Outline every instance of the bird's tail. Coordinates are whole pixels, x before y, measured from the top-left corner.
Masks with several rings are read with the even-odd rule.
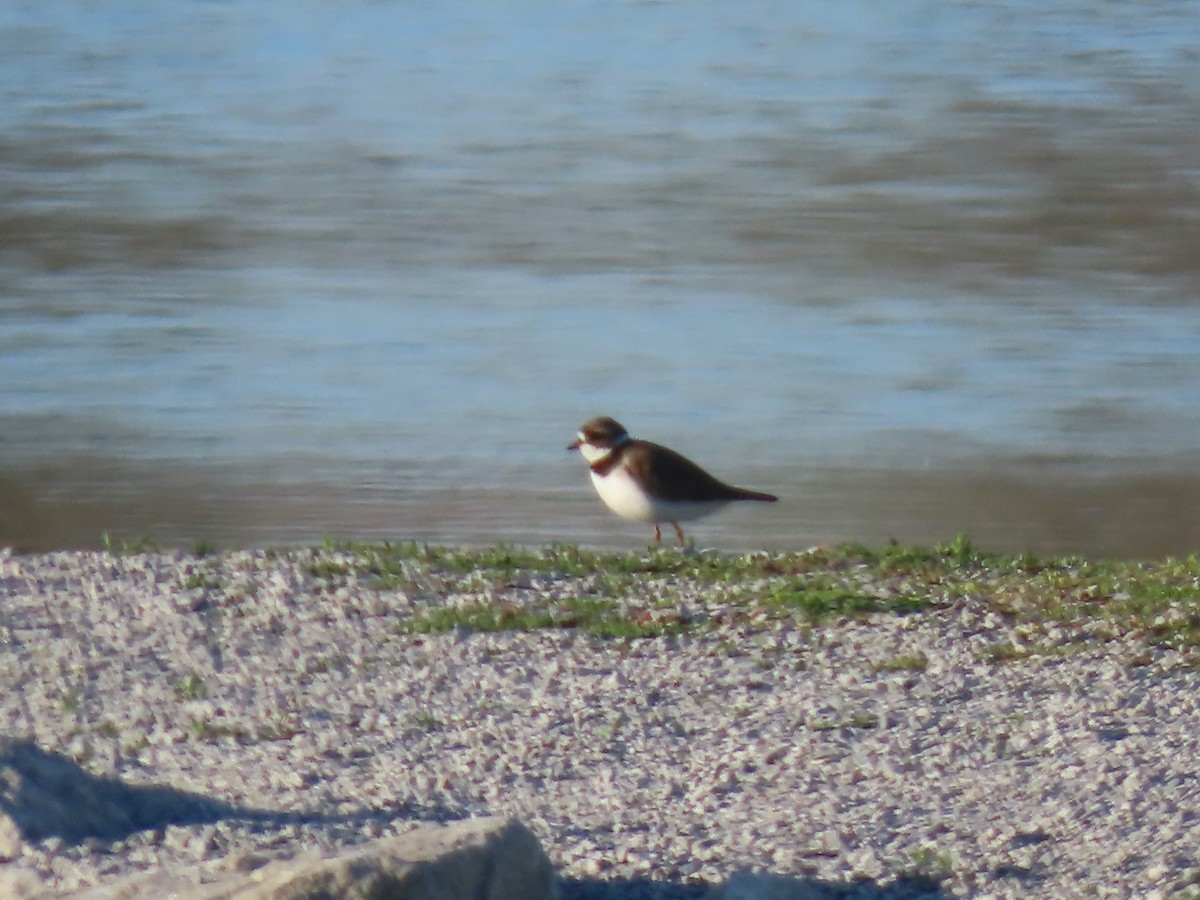
[[[767,493],[741,488],[734,488],[734,495],[733,499],[766,502],[777,502],[779,498],[777,496]]]

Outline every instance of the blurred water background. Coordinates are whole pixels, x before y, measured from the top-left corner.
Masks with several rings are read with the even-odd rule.
[[[346,0],[13,3],[0,8],[0,545],[85,546],[143,535],[163,543],[276,544],[335,537],[480,543],[562,541],[640,547],[650,529],[609,517],[592,493],[581,462],[563,449],[584,419],[604,413],[693,457],[724,478],[784,495],[778,506],[731,511],[693,528],[701,546],[791,548],[840,539],[946,541],[961,531],[992,549],[1139,555],[1194,552],[1200,542],[1200,24],[1193,4],[1036,0],[785,2],[428,3]]]

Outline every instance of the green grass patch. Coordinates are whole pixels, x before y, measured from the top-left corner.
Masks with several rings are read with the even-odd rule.
[[[838,618],[860,618],[877,613],[912,613],[932,605],[922,598],[908,595],[882,596],[826,579],[787,581],[772,588],[763,597],[768,606],[796,611],[810,623],[819,623]]]
[[[875,671],[882,672],[924,672],[928,667],[928,658],[921,653],[902,654],[885,661],[875,666]]]
[[[526,609],[509,604],[470,604],[462,606],[432,608],[411,620],[401,624],[401,630],[414,633],[436,633],[460,629],[476,632],[486,632],[506,630],[528,630],[555,626],[554,616],[548,610]]]
[[[112,556],[125,556],[157,552],[159,548],[150,537],[143,535],[122,539],[115,538],[106,530],[101,537],[102,544],[105,552]]]
[[[610,599],[594,597],[576,597],[555,604],[527,607],[507,603],[491,604],[469,604],[460,606],[431,608],[398,626],[401,631],[411,633],[437,633],[459,629],[475,632],[545,629],[573,629],[608,638],[631,638],[660,636],[684,631],[687,626],[678,616],[641,609],[627,609]]]
[[[208,691],[202,678],[194,672],[177,680],[174,687],[176,697],[180,700],[196,700],[206,698]]]
[[[1153,562],[1089,561],[1074,557],[1040,559],[1030,554],[1007,555],[984,552],[963,535],[934,547],[847,544],[796,553],[686,554],[670,549],[620,553],[594,551],[568,545],[528,548],[505,545],[483,548],[451,548],[412,543],[381,544],[329,543],[305,564],[312,576],[334,581],[354,576],[366,587],[400,586],[434,602],[400,627],[409,632],[436,632],[459,628],[475,631],[550,628],[571,628],[610,637],[654,636],[696,630],[702,626],[669,615],[685,605],[683,597],[715,598],[727,608],[710,619],[716,624],[744,618],[794,616],[813,624],[885,614],[918,614],[957,605],[973,604],[992,609],[1013,622],[1090,624],[1095,639],[1135,633],[1155,644],[1200,648],[1200,560],[1194,557]],[[548,584],[567,585],[561,593],[582,595],[575,600],[438,606],[437,597],[478,588],[544,588]],[[654,616],[630,607],[631,600],[653,608]],[[1019,651],[989,650],[997,661]],[[917,670],[917,660],[903,663]]]
[[[1164,646],[1200,656],[1200,557],[1131,561],[991,554],[963,535],[933,546],[843,544],[789,553],[700,554],[667,548],[609,553],[561,543],[536,548],[505,544],[476,548],[448,547],[412,542],[378,543],[327,541],[323,547],[273,553],[270,565],[290,564],[318,586],[380,596],[382,611],[394,604],[396,629],[409,635],[451,631],[570,630],[606,638],[650,638],[717,631],[737,645],[743,635],[787,620],[815,628],[878,616],[920,616],[974,609],[1020,630],[1021,639],[1010,645],[1002,641],[979,652],[997,664],[1037,656],[1074,653],[1112,641],[1141,641],[1149,654]],[[227,556],[202,543],[196,545],[196,561],[180,579],[182,589],[205,592],[231,608],[254,593],[256,573],[227,567]],[[897,658],[879,665],[885,671],[920,671],[928,662],[916,656]],[[105,544],[113,553],[146,552],[136,541]],[[200,687],[180,685],[181,699]],[[64,713],[78,706],[67,697]]]
[[[876,716],[857,713],[847,718],[839,720],[825,719],[814,719],[805,723],[807,728],[813,731],[820,732],[842,730],[868,730],[878,727],[879,721]]]
[[[187,724],[187,729],[193,740],[201,742],[214,742],[226,738],[233,738],[239,742],[243,742],[249,739],[251,735],[245,728],[233,723],[210,719],[190,718]]]

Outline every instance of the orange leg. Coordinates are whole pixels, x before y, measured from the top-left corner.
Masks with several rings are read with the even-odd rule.
[[[681,546],[686,546],[686,537],[684,531],[677,523],[673,522],[671,523],[674,527]]]
[[[661,543],[661,534],[659,524],[655,522],[654,527],[654,542],[656,545]]]

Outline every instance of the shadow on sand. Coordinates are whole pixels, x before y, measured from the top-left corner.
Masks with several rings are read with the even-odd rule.
[[[937,900],[945,900],[950,897],[936,879],[922,875],[903,877],[884,885],[867,880],[848,882],[833,882],[815,878],[773,875],[764,875],[754,879],[754,887],[731,888],[728,894],[715,894],[721,900],[820,900]],[[714,886],[642,879],[563,879],[561,883],[561,900],[699,900],[714,896]]]
[[[0,818],[7,818],[24,842],[57,838],[70,845],[88,840],[117,841],[144,830],[205,824],[223,820],[262,823],[266,828],[298,823],[358,826],[373,821],[387,823],[398,819],[442,822],[458,818],[452,811],[433,808],[391,807],[329,816],[303,811],[279,811],[242,807],[174,788],[152,785],[129,785],[117,778],[93,775],[67,756],[42,749],[32,742],[0,737]]]
[[[394,820],[444,822],[458,818],[452,811],[394,807],[334,816],[245,808],[169,787],[129,785],[116,778],[92,775],[67,756],[41,749],[31,741],[0,737],[0,831],[7,817],[21,840],[35,842],[55,837],[70,845],[90,840],[117,841],[144,830],[205,824],[223,820],[260,823],[266,828],[298,823],[356,827],[371,821],[386,823]],[[822,900],[826,898],[862,898],[866,900],[936,900],[947,896],[937,880],[924,876],[903,878],[883,886],[867,881],[844,883],[766,875],[756,896],[794,900]],[[562,900],[682,900],[707,896],[713,886],[646,879],[562,879]]]

